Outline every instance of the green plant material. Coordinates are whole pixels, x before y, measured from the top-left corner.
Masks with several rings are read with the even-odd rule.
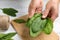
[[[7,15],[15,17],[17,15],[15,14],[19,12],[18,11],[12,8],[3,8],[2,10],[4,14],[8,14]]]
[[[44,29],[44,31],[46,34],[50,34],[52,32],[53,28],[53,23],[51,19],[49,18],[47,18],[47,23]]]
[[[30,36],[33,37],[38,37],[36,36],[40,34],[42,30],[34,33],[32,30],[31,26],[30,29]]]
[[[36,12],[32,18],[28,18],[28,21],[26,23],[27,27],[31,27],[30,26],[34,20],[38,17],[42,15],[43,14],[38,14]]]
[[[35,19],[33,22],[32,24],[31,22],[31,26],[29,27],[31,27],[30,31],[30,35],[31,37],[35,37],[39,35],[42,31],[44,28],[46,23],[46,19],[42,20],[41,17],[41,15],[36,18]]]
[[[0,40],[12,40],[14,39],[10,39],[15,35],[17,34],[15,33],[9,33],[7,34],[0,34]]]
[[[17,34],[15,33],[9,33],[7,34],[2,38],[7,39],[12,37]]]
[[[2,34],[1,32],[0,37],[1,38],[7,34]]]
[[[29,22],[30,18],[29,17],[26,23],[26,26],[29,27],[30,27],[29,24],[30,26]]]
[[[17,19],[15,20],[14,21],[14,22],[19,23],[25,23],[26,21],[22,19]]]
[[[50,18],[42,19],[41,16],[42,18],[42,14],[37,14],[39,13],[35,14],[34,15],[32,18],[28,19],[28,22],[27,20],[26,24],[30,29],[30,35],[31,37],[35,37],[38,36],[43,30],[46,34],[50,34],[52,31],[53,27],[53,23]]]
[[[3,40],[14,40],[10,38],[8,39],[0,39]]]
[[[32,24],[31,27],[33,31],[33,32],[37,32],[43,30],[44,27],[46,23],[46,19],[43,20],[39,17],[35,19]]]

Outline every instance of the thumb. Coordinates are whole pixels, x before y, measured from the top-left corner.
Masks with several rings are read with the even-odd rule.
[[[46,18],[47,17],[49,12],[51,8],[51,5],[47,4],[47,5],[43,13],[42,18]]]

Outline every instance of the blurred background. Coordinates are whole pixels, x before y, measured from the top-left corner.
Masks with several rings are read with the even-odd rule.
[[[17,9],[19,12],[18,12],[16,17],[19,17],[28,13],[28,6],[29,6],[31,0],[0,0],[0,8],[14,8]],[[55,20],[55,22],[54,22],[54,29],[53,30],[60,36],[60,8],[59,8],[59,17]],[[15,32],[15,30],[12,28],[11,24],[9,28],[8,31],[5,32],[5,33],[8,33],[8,32]],[[14,40],[21,40],[20,36],[17,35],[15,37],[13,37],[14,38]],[[45,6],[48,1],[47,0],[44,0],[44,7],[43,7],[43,11],[45,9]],[[15,17],[10,17],[10,20],[12,20],[15,19]],[[0,9],[0,15],[4,15]],[[59,6],[60,7],[60,6]]]
[[[19,12],[17,15],[21,16],[22,15],[26,13],[27,13],[28,9],[28,6],[30,2],[30,0],[0,0],[0,8],[12,8],[10,7],[17,9]]]

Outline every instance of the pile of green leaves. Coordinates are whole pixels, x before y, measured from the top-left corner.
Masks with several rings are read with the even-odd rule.
[[[28,20],[25,22],[27,27],[30,29],[30,35],[31,37],[35,37],[38,36],[42,32],[46,33],[46,34],[50,34],[52,31],[53,30],[53,23],[52,20],[50,18],[42,19],[42,14],[41,13],[39,14],[37,13],[34,14],[34,16],[32,18],[28,18]],[[20,18],[19,21],[14,21],[18,23],[25,23],[20,21]],[[22,19],[23,20],[23,19]],[[20,22],[19,21],[20,21]]]
[[[39,35],[43,30],[45,32],[43,33],[50,34],[52,31],[53,27],[53,23],[51,19],[50,18],[42,19],[42,14],[35,13],[35,14],[30,20],[29,18],[26,24],[28,28],[29,26],[30,30],[30,36],[35,37]]]
[[[15,14],[19,12],[13,8],[3,8],[2,10],[4,14],[8,14],[7,15],[15,17],[17,15]]]
[[[0,40],[14,40],[12,38],[15,34],[16,36],[16,33],[10,33],[6,34],[0,34]]]

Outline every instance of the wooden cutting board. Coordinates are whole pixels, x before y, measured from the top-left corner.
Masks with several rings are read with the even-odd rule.
[[[38,36],[34,38],[32,38],[29,34],[29,27],[28,29],[24,23],[19,24],[13,21],[10,23],[12,24],[14,29],[16,30],[19,35],[20,37],[21,35],[22,40],[59,40],[59,39],[58,35],[54,32],[53,32],[49,35],[43,33],[43,32]],[[18,18],[18,19],[22,19],[27,20],[28,16],[26,15],[23,16]]]

